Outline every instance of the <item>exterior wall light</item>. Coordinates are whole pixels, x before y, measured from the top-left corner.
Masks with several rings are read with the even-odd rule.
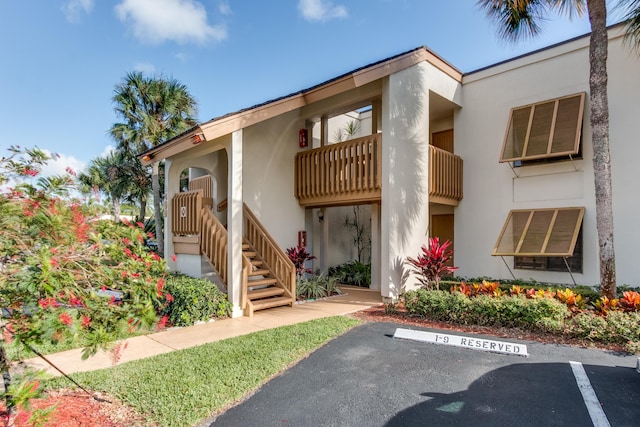
[[[196,145],[204,141],[205,140],[203,132],[198,134],[195,134],[190,137],[190,139],[193,145]]]

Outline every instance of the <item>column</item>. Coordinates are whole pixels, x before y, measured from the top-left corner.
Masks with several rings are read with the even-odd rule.
[[[227,285],[228,297],[233,306],[232,317],[239,317],[244,314],[240,306],[242,287],[242,267],[243,211],[243,130],[234,131],[228,151],[228,202],[227,215],[228,249],[228,281]]]

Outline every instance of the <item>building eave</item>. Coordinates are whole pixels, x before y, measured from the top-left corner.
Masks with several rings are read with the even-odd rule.
[[[205,143],[285,113],[348,91],[354,89],[383,78],[421,62],[427,61],[458,82],[462,81],[462,73],[427,48],[423,46],[365,66],[331,79],[322,83],[300,91],[244,109],[209,120],[166,142],[143,153],[139,157],[144,165],[173,156],[189,149],[192,145],[191,138],[200,133],[204,134]]]

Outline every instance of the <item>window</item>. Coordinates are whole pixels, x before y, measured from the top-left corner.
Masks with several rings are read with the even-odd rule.
[[[582,239],[582,227],[579,232],[573,254],[572,256],[566,258],[566,265],[564,257],[534,257],[514,256],[514,268],[517,269],[538,270],[547,271],[567,271],[567,265],[569,266],[571,272],[582,273],[583,264],[582,262],[583,258]]]
[[[571,208],[531,209],[510,211],[493,251],[492,256],[513,256],[521,258],[515,265],[528,265],[528,267],[515,267],[519,268],[548,269],[550,263],[553,268],[557,268],[558,259],[549,261],[549,259],[543,261],[537,258],[544,257],[569,257],[576,255],[573,250],[580,245],[579,253],[581,259],[581,244],[577,245],[584,214],[584,207],[574,207]],[[559,258],[559,262],[565,263]]]
[[[581,93],[516,108],[511,110],[507,129],[501,153],[500,162],[516,162],[576,155],[580,152],[580,142],[585,94]]]

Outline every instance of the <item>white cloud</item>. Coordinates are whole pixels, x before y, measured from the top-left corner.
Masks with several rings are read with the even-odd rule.
[[[227,37],[227,30],[223,25],[213,26],[207,22],[207,11],[201,3],[193,0],[122,0],[115,8],[116,14],[121,22],[130,24],[134,35],[142,41],[157,44],[167,41],[175,41],[181,43],[193,42],[204,43],[210,40],[220,41]]]
[[[156,70],[154,65],[150,63],[141,62],[139,63],[134,64],[133,69],[136,71],[141,72],[144,74],[151,74],[155,73]]]
[[[222,15],[228,15],[232,14],[232,12],[229,3],[225,0],[221,0],[218,4],[218,12]]]
[[[115,147],[111,145],[107,145],[99,155],[99,157],[103,157],[107,155],[116,150],[116,147]]]
[[[298,8],[304,18],[309,21],[326,21],[337,18],[344,18],[348,17],[348,12],[345,6],[339,5],[335,5],[329,0],[299,0]]]
[[[179,52],[174,54],[174,56],[180,61],[184,63],[188,61],[189,56],[187,53],[183,52]]]
[[[93,8],[94,4],[94,0],[68,0],[62,5],[62,10],[67,20],[72,23],[77,22],[81,19],[83,13],[89,14]]]
[[[45,149],[42,150],[52,158],[42,167],[41,174],[42,176],[65,175],[70,169],[76,173],[82,172],[86,168],[86,163],[72,156],[63,154],[55,154]]]

